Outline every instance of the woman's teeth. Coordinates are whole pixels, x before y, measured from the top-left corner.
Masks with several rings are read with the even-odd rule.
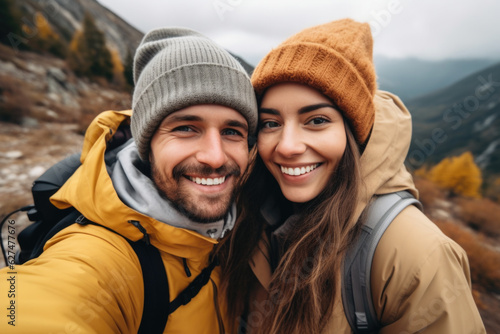
[[[205,178],[193,177],[189,177],[189,179],[193,182],[203,185],[210,185],[208,186],[214,185],[218,185],[224,183],[226,177],[224,176],[225,177],[215,178]]]
[[[318,164],[313,164],[313,165],[302,167],[289,168],[281,166],[281,172],[288,175],[296,176],[311,172],[311,171],[315,169],[320,165]]]

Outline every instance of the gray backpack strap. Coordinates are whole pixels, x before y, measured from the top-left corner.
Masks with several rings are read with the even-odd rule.
[[[401,191],[399,192],[378,196],[367,209],[366,221],[362,227],[362,230],[354,246],[349,249],[345,257],[344,268],[342,279],[342,299],[345,314],[352,330],[356,333],[371,333],[376,332],[381,328],[373,304],[371,290],[371,267],[374,254],[379,241],[387,228],[393,220],[403,209],[412,204],[422,209],[420,202],[413,197],[408,191]]]

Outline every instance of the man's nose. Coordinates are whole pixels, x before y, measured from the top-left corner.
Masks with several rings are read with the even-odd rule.
[[[227,157],[226,153],[224,149],[221,135],[218,131],[210,130],[203,137],[200,142],[200,145],[196,157],[197,161],[203,164],[205,164],[215,169],[221,167],[226,163]]]

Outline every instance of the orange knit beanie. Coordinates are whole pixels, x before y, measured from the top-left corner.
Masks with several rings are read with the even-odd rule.
[[[376,89],[376,76],[372,58],[373,41],[369,24],[359,23],[349,19],[344,19],[306,29],[294,35],[286,40],[264,57],[255,69],[252,78],[252,82],[258,95],[262,94],[267,88],[277,83],[290,82],[300,83],[313,87],[328,97],[338,106],[350,125],[359,144],[365,144],[374,122],[375,109],[373,100]]]

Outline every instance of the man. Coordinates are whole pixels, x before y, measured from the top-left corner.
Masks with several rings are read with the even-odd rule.
[[[248,138],[256,130],[257,110],[254,92],[248,76],[239,63],[224,50],[202,35],[187,29],[155,29],[146,35],[138,48],[134,61],[134,76],[133,113],[108,111],[97,117],[87,131],[81,156],[81,166],[51,200],[59,208],[74,207],[89,221],[99,224],[74,224],[55,235],[47,244],[41,256],[15,268],[15,275],[7,267],[0,272],[0,305],[5,315],[0,323],[0,332],[43,333],[136,333],[140,326],[144,305],[144,281],[138,257],[126,239],[133,241],[146,240],[159,250],[167,273],[170,299],[174,299],[210,262],[210,255],[218,240],[233,227],[236,214],[233,198],[239,180],[248,163]],[[164,333],[224,333],[224,317],[218,304],[217,286],[220,280],[217,267],[210,275],[210,280],[190,302],[180,307],[169,316]],[[118,148],[112,148],[113,136],[130,123],[133,139]],[[8,297],[8,291],[13,281],[15,297]]]

